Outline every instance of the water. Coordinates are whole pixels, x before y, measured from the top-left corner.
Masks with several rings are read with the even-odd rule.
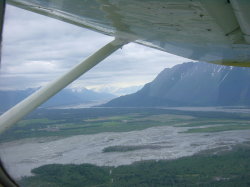
[[[204,150],[216,148],[223,150],[227,149],[229,150],[233,146],[250,140],[250,130],[239,131],[230,131],[214,133],[198,133],[192,134],[179,132],[187,130],[187,128],[181,127],[164,126],[162,127],[154,127],[139,131],[113,133],[102,133],[91,135],[79,135],[66,138],[56,139],[38,138],[26,139],[10,142],[0,144],[1,157],[8,171],[15,179],[19,179],[23,176],[31,176],[31,170],[42,165],[55,163],[64,164],[74,163],[75,164],[89,163],[101,166],[115,166],[131,164],[136,161],[156,159],[154,160],[165,159],[175,159],[185,156],[189,156]],[[153,145],[158,146],[158,149],[143,149],[126,152],[110,152],[104,153],[103,149],[110,146],[116,146],[118,145],[125,146],[132,145]]]

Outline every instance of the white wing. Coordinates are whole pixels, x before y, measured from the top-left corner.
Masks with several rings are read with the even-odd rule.
[[[100,32],[105,34],[127,39],[151,47],[181,56],[195,60],[204,61],[228,65],[243,66],[250,66],[250,1],[246,0],[154,0],[65,0],[8,0],[7,3],[35,12]]]

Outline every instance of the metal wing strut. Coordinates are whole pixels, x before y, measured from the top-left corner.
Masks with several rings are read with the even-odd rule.
[[[58,92],[64,88],[79,77],[96,65],[124,45],[129,42],[119,39],[115,39],[100,49],[92,55],[82,62],[74,67],[70,71],[53,82],[42,88],[16,105],[0,116],[0,133],[1,133],[11,126],[13,125],[25,116]]]

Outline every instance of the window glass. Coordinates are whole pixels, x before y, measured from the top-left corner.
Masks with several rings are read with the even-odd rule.
[[[193,61],[133,43],[130,43],[120,49],[23,119],[0,135],[0,156],[7,171],[16,181],[21,186],[168,186],[192,186],[199,185],[218,186],[222,185],[245,186],[249,183],[249,154],[250,110],[245,105],[249,104],[248,78],[250,74],[248,69],[222,66]],[[2,60],[0,76],[0,112],[3,113],[25,98],[63,74],[114,38],[50,18],[11,6],[7,5],[3,39]]]

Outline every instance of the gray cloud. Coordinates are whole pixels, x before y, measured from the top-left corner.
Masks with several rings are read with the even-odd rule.
[[[72,25],[53,19],[23,10],[11,6],[7,6],[6,16],[3,39],[3,48],[2,65],[0,75],[0,89],[23,89],[29,87],[38,87],[44,85],[64,73],[69,69],[83,60],[88,56],[113,39],[113,38]],[[164,52],[131,43],[125,46],[113,54],[69,86],[72,88],[85,87],[97,90],[116,90],[122,88],[133,86],[140,86],[152,80],[163,69],[188,60],[184,58],[175,56]]]

